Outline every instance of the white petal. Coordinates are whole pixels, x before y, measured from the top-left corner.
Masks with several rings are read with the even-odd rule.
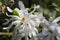
[[[36,8],[40,8],[40,5],[37,5]]]
[[[24,17],[24,13],[23,12],[25,11],[21,10],[19,12],[20,17]]]
[[[55,36],[57,37],[57,40],[60,40],[60,37],[59,36]]]
[[[58,23],[56,22],[60,21],[60,16],[56,18],[52,23]]]
[[[30,12],[31,14],[35,12],[36,8],[36,5],[34,3],[34,7],[33,11]]]
[[[28,31],[27,26],[28,28],[27,24],[23,24],[23,29],[25,34],[28,35]]]
[[[38,31],[31,23],[29,23],[30,25],[29,26],[31,30],[32,35],[35,36],[37,35],[35,34],[39,32]]]
[[[60,26],[58,27],[56,27],[56,29],[59,35],[60,35]]]
[[[22,1],[19,1],[18,4],[21,10],[24,10],[25,8],[25,7]]]
[[[29,23],[29,27],[30,27],[32,31],[34,31],[38,33],[38,31],[33,24]]]
[[[56,27],[54,26],[49,26],[49,29],[53,31]]]
[[[34,16],[30,21],[32,25],[33,23],[33,25],[38,27],[40,22],[40,19],[36,18],[35,19]]]
[[[29,37],[32,37],[31,33],[29,33]]]
[[[37,34],[38,32],[37,27],[36,29],[34,26],[34,32],[35,30]]]
[[[7,9],[9,12],[12,12],[12,8],[11,10],[8,6]]]
[[[34,31],[32,33],[33,37],[37,35],[36,34]]]
[[[30,23],[35,26],[36,24],[34,21],[30,20]]]
[[[8,29],[4,27],[3,30]]]
[[[41,21],[45,19],[42,13],[38,14],[37,15],[38,19],[42,20]]]

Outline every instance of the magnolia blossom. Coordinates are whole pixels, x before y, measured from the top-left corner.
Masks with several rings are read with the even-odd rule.
[[[9,23],[11,21],[12,21],[11,25],[9,27],[3,28],[4,29],[9,29],[13,26],[12,25],[15,25],[15,28],[18,29],[19,33],[23,33],[21,35],[23,36],[29,37],[27,36],[32,37],[33,35],[33,37],[37,35],[38,32],[37,27],[39,27],[39,23],[44,20],[44,18],[42,14],[43,13],[40,13],[35,15],[31,14],[34,13],[35,9],[39,7],[40,6],[34,6],[34,10],[32,12],[28,13],[27,9],[26,9],[21,1],[19,3],[20,9],[16,8],[14,9],[16,13],[17,11],[18,16],[16,15],[9,15],[6,13],[7,16],[12,18],[6,21],[8,22],[2,24],[5,25]],[[13,12],[13,10],[8,7],[7,8],[9,12]],[[26,40],[28,40],[27,38]],[[19,36],[20,36],[20,35],[19,35]]]
[[[52,21],[53,20],[49,21],[45,19],[44,20],[44,26],[47,30],[43,31],[40,33],[39,32],[35,38],[35,40],[45,39],[46,40],[55,40],[55,35],[57,39],[58,40],[60,40],[60,27],[57,23],[59,20],[60,22],[60,17],[57,17],[57,18]],[[50,30],[54,33],[51,34],[48,30]],[[51,36],[52,36],[52,37],[51,38]]]
[[[53,30],[57,27],[59,26],[57,22],[59,22],[60,21],[60,17],[57,17],[57,18],[53,20],[50,24],[50,28]]]
[[[60,27],[57,22],[59,22],[60,20],[60,16],[55,19],[50,21],[45,20],[44,25],[47,29],[52,31],[53,32],[53,36],[54,34],[57,38],[58,39],[60,40],[60,28],[59,30]],[[53,38],[53,37],[52,36],[52,38]]]
[[[43,39],[44,40],[50,40],[51,35],[49,31],[43,31],[45,32],[38,33],[35,39],[35,40],[39,40]]]

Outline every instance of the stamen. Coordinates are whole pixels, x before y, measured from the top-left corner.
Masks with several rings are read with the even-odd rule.
[[[21,21],[24,23],[28,22],[27,21],[26,17],[23,17]]]

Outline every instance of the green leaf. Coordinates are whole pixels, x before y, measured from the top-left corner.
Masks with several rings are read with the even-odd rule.
[[[49,9],[48,11],[47,7],[45,10],[44,8],[44,14],[48,14],[50,11]]]
[[[4,0],[0,0],[0,2],[5,3]]]
[[[43,28],[44,24],[42,21],[40,24],[40,28]]]

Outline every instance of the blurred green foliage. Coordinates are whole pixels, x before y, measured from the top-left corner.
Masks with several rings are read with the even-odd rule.
[[[0,2],[5,3],[4,0],[0,0]]]

